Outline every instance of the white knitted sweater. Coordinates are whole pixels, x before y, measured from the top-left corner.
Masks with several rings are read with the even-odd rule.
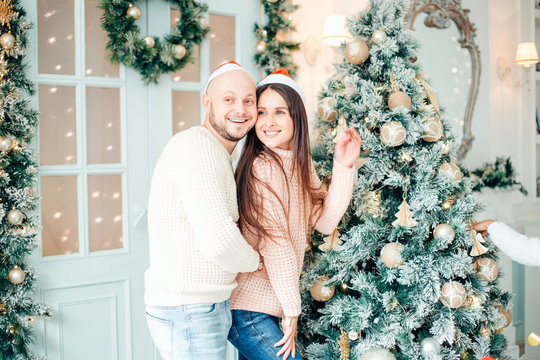
[[[493,243],[504,253],[514,261],[518,262],[524,265],[533,266],[540,266],[540,238],[530,238],[525,235],[521,234],[502,222],[493,222],[488,228],[488,232]]]
[[[160,156],[153,173],[148,206],[148,218],[150,266],[145,275],[145,304],[156,306],[176,306],[185,304],[221,302],[227,300],[236,285],[235,279],[238,272],[249,272],[257,269],[260,255],[244,240],[236,224],[239,217],[237,205],[236,188],[230,154],[218,140],[205,127],[193,127],[174,136],[168,143]]]

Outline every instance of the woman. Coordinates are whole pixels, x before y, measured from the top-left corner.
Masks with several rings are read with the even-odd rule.
[[[276,356],[302,358],[296,352],[294,339],[301,307],[299,284],[309,226],[327,235],[334,231],[350,202],[356,173],[353,165],[360,153],[361,139],[357,132],[348,128],[346,134],[336,145],[332,181],[327,194],[322,190],[321,183],[315,171],[310,154],[307,117],[304,105],[304,96],[302,91],[285,70],[278,70],[259,83],[257,91],[258,107],[258,117],[255,127],[247,135],[245,146],[236,171],[236,177],[240,218],[240,228],[245,238],[261,255],[264,264],[259,271],[252,273],[242,273],[237,276],[238,286],[233,292],[230,303],[233,321],[228,340],[240,351],[240,360],[276,359]],[[278,324],[282,317],[283,332]]]

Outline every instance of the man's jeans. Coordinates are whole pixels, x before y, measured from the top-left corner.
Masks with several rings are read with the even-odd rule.
[[[276,355],[283,346],[274,347],[274,344],[280,341],[284,336],[279,324],[279,319],[268,314],[241,310],[232,310],[232,316],[233,320],[228,339],[239,350],[239,360],[257,360],[282,359],[283,355],[277,357]],[[294,359],[291,353],[287,359],[294,360],[302,360],[301,356],[297,351]]]
[[[159,351],[163,360],[189,360],[193,359],[202,360],[222,360],[226,359],[227,337],[231,324],[231,316],[229,308],[229,300],[214,304],[192,304],[173,307],[147,306],[146,311],[146,319],[155,345]]]

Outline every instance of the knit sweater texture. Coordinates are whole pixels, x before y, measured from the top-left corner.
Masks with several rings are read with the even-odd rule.
[[[230,154],[212,133],[204,127],[194,127],[176,134],[166,145],[155,167],[151,183],[148,208],[148,220],[150,265],[145,274],[145,304],[155,306],[177,306],[187,304],[223,302],[228,299],[236,284],[237,272],[249,272],[258,269],[259,255],[246,241],[237,227],[238,213],[236,187]]]
[[[493,222],[488,228],[488,232],[493,243],[504,253],[513,260],[524,265],[533,266],[540,266],[540,238],[527,237],[526,235],[521,234],[502,222]]]
[[[276,162],[260,155],[253,163],[255,176],[271,187],[275,195],[263,185],[259,184],[256,189],[262,197],[263,206],[266,216],[261,225],[271,232],[272,239],[261,239],[260,244],[258,238],[252,231],[243,230],[244,235],[249,244],[256,248],[258,246],[264,261],[265,271],[252,273],[242,273],[237,276],[238,286],[231,294],[230,308],[264,313],[276,316],[298,316],[301,312],[301,302],[299,284],[307,242],[308,226],[303,210],[306,206],[308,218],[310,214],[321,215],[315,223],[315,229],[324,234],[332,234],[350,203],[356,172],[355,168],[348,168],[334,161],[331,183],[322,208],[320,206],[312,208],[300,197],[298,177],[291,170],[293,158],[292,152],[276,148],[272,150],[281,158],[288,182]],[[313,164],[311,164],[311,172],[312,184],[323,191]],[[279,199],[284,204],[288,204],[288,219]]]

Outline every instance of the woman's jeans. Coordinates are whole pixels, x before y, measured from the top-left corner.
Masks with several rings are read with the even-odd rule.
[[[232,310],[232,325],[229,333],[228,340],[240,351],[239,360],[259,360],[278,359],[276,355],[283,346],[274,347],[274,344],[280,341],[283,337],[283,333],[279,325],[279,320],[277,317],[262,313],[240,310]],[[291,353],[287,359],[303,360],[297,350],[294,359]],[[279,358],[283,359],[283,353]]]
[[[151,306],[146,306],[146,319],[155,345],[164,360],[222,360],[226,359],[227,337],[231,324],[231,317],[228,300],[224,302],[212,304],[194,304],[171,307]]]

